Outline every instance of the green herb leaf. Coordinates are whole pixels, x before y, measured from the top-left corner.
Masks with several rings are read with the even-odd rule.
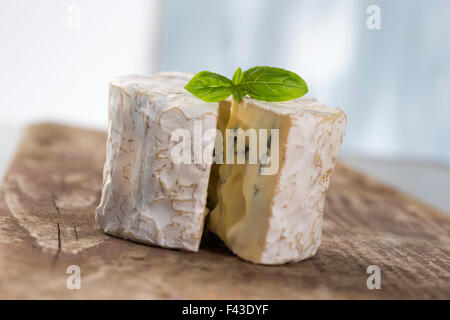
[[[294,73],[280,68],[268,67],[254,67],[242,73],[241,68],[237,68],[233,76],[232,80],[218,74],[207,71],[203,71],[195,75],[184,88],[197,97],[207,102],[219,102],[225,100],[232,94],[235,100],[241,102],[244,96],[247,95],[254,99],[271,102],[292,100],[300,97],[308,92],[308,88],[305,82],[301,77]]]
[[[232,81],[225,77],[218,74],[207,71],[202,71],[194,76],[190,81],[185,87],[190,93],[206,102],[217,102],[222,101],[228,98],[233,92]]]
[[[234,86],[233,89],[233,96],[236,101],[240,103],[241,102],[243,97],[246,94],[241,86]]]
[[[239,85],[242,81],[243,77],[243,73],[241,69],[242,68],[237,68],[233,76],[232,80],[232,84],[235,86]]]
[[[275,102],[276,101],[289,101],[300,97],[308,92],[308,88],[305,82],[301,77],[294,73],[280,68],[268,67],[254,67],[244,72],[241,84],[246,94],[253,98],[258,100]]]
[[[241,102],[243,97],[245,94],[245,93],[241,85],[239,84],[242,82],[243,78],[243,73],[241,69],[242,68],[237,68],[234,74],[232,79],[233,91],[233,96],[236,101]]]

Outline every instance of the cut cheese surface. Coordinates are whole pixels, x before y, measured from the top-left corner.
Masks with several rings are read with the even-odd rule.
[[[258,163],[232,164],[224,164],[220,166],[216,190],[217,194],[217,201],[209,217],[208,227],[221,238],[232,251],[242,258],[256,263],[271,264],[299,261],[314,255],[320,244],[324,201],[329,182],[345,132],[346,116],[340,109],[327,107],[310,97],[303,97],[294,101],[282,103],[268,103],[247,99],[240,103],[233,101],[226,129],[242,129],[277,129],[278,135],[277,140],[268,135],[267,146],[271,161],[278,161],[276,173],[262,175],[262,165],[259,157]],[[250,153],[247,147],[244,152]],[[227,146],[226,152],[230,152]]]
[[[96,220],[101,230],[107,233],[139,242],[173,248],[180,248],[193,251],[198,250],[203,229],[204,217],[207,212],[206,205],[207,190],[212,158],[212,150],[203,154],[206,159],[200,163],[173,163],[170,152],[179,141],[172,141],[171,136],[176,129],[184,129],[194,137],[196,123],[201,125],[200,135],[209,129],[215,130],[219,103],[206,103],[189,94],[184,87],[193,74],[166,72],[147,77],[143,76],[129,76],[117,78],[110,82],[108,140],[101,201],[96,212]],[[201,147],[206,149],[208,142],[202,140]],[[211,136],[214,143],[215,136]]]

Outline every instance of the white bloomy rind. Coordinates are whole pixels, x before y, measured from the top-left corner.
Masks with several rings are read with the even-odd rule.
[[[155,244],[163,247],[187,249],[193,251],[198,250],[203,228],[208,182],[212,158],[212,150],[200,164],[174,164],[169,153],[177,141],[171,141],[171,135],[175,129],[187,129],[194,137],[194,122],[201,121],[203,133],[207,130],[216,128],[218,103],[206,103],[189,94],[184,87],[193,74],[166,72],[149,77],[139,76],[119,77],[110,82],[109,111],[109,121],[106,162],[104,168],[102,194],[101,201],[96,211],[96,220],[101,230],[109,234],[148,244]],[[209,142],[203,142],[205,147]]]
[[[329,184],[329,180],[333,171],[340,148],[345,134],[346,116],[340,109],[328,107],[309,97],[304,97],[294,102],[301,111],[292,114],[293,124],[289,131],[286,147],[285,161],[280,170],[279,180],[272,203],[272,214],[269,220],[269,226],[266,236],[266,245],[259,262],[267,264],[277,264],[300,261],[316,254],[321,242],[322,226],[324,203]]]

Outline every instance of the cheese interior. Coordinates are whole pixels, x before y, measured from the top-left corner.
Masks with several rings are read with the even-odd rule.
[[[246,153],[246,163],[242,164],[237,164],[237,152],[236,139],[226,141],[226,143],[234,143],[234,164],[221,164],[219,170],[219,179],[217,183],[217,202],[209,217],[209,228],[236,252],[250,260],[258,260],[265,245],[265,237],[268,227],[268,221],[277,175],[261,175],[261,163],[258,158],[256,165],[249,163],[249,157]],[[244,108],[233,100],[226,129],[241,129],[246,130],[252,128],[257,130],[265,128],[270,136],[270,129],[280,129],[280,140],[286,136],[289,118],[272,112],[267,113],[264,109],[250,103]],[[270,156],[271,141],[268,135],[267,144],[268,152]],[[246,150],[248,154],[249,137],[246,137]],[[226,144],[225,155],[229,152],[230,146]]]
[[[243,259],[258,263],[271,264],[279,264],[291,261],[300,261],[315,254],[320,242],[324,201],[329,181],[345,131],[345,114],[339,109],[329,108],[310,97],[303,98],[285,103],[268,103],[247,99],[239,104],[233,100],[226,126],[227,130],[267,129],[267,152],[272,161],[279,161],[275,174],[264,175],[260,173],[267,165],[262,164],[259,155],[256,163],[249,163],[249,143],[250,137],[245,137],[245,149],[239,149],[236,145],[236,138],[225,139],[225,159],[233,151],[234,164],[215,165],[212,169],[208,193],[210,213],[208,220],[208,228],[220,237],[231,250]],[[238,164],[237,157],[240,152],[245,152],[246,160],[244,164]],[[278,129],[278,139],[271,139],[271,129]],[[219,119],[219,128],[222,133],[225,119]],[[234,149],[229,149],[233,143]],[[222,103],[223,108],[228,104]],[[222,115],[228,116],[224,111]]]
[[[218,201],[218,194],[217,187],[219,180],[219,169],[222,164],[214,162],[211,167],[208,189],[207,206],[210,211],[214,209]],[[228,121],[230,117],[230,112],[231,102],[227,100],[219,103],[218,115],[217,122],[217,129],[222,133],[222,137],[225,137],[225,129],[226,131]],[[215,144],[221,144],[221,142],[223,146],[223,141],[219,141]],[[214,150],[214,153],[219,152],[219,150]]]

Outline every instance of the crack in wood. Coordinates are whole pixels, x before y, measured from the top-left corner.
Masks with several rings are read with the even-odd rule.
[[[57,235],[58,247],[53,259],[52,265],[53,267],[55,266],[59,256],[62,248],[61,231],[62,217],[59,207],[56,205],[55,196],[55,195],[52,191],[52,197],[51,199],[52,203],[58,214],[58,218],[59,222],[57,222]]]
[[[61,219],[61,213],[59,208],[56,204],[55,198],[56,198],[54,193],[52,191],[52,203],[57,212],[60,219]]]
[[[58,247],[56,252],[53,258],[52,264],[52,268],[53,270],[56,265],[56,263],[60,254],[62,246],[61,241],[61,230],[60,225],[61,224],[57,223],[57,233]]]
[[[78,235],[77,231],[76,226],[73,226],[75,237],[77,243],[78,241]]]
[[[61,250],[61,232],[60,225],[61,224],[57,223],[57,227],[58,243],[58,247],[57,254],[58,256]]]

